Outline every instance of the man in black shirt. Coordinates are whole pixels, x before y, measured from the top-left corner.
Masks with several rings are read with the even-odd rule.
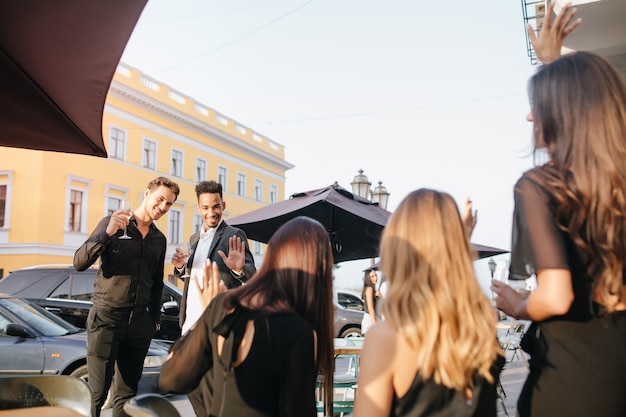
[[[78,271],[86,270],[100,257],[100,266],[97,274],[92,298],[93,304],[86,323],[88,335],[87,346],[87,360],[89,383],[94,393],[96,415],[99,415],[115,374],[116,395],[113,408],[113,417],[127,416],[123,411],[123,403],[137,393],[138,384],[142,374],[143,364],[151,339],[159,325],[166,242],[165,236],[153,223],[166,213],[177,198],[179,191],[178,185],[167,178],[159,177],[149,183],[140,206],[131,213],[119,210],[101,220],[87,240],[75,253],[74,266]],[[130,239],[120,238],[126,232]]]

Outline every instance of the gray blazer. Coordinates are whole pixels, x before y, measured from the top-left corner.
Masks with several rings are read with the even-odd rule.
[[[229,289],[237,287],[248,280],[256,271],[254,263],[254,259],[249,249],[248,240],[245,232],[238,228],[229,225],[223,220],[216,231],[207,258],[217,263],[220,274],[220,277]],[[243,273],[239,278],[227,267],[218,253],[219,250],[223,251],[227,256],[229,251],[229,238],[234,235],[240,237],[245,244],[245,257]],[[179,318],[179,324],[182,328],[186,315],[186,305],[189,283],[190,280],[185,279],[184,285],[183,296],[181,302]],[[187,264],[187,268],[191,269],[193,262],[195,252],[200,236],[200,232],[196,232],[190,238],[190,245],[194,252],[190,257]],[[175,267],[174,271],[176,275],[180,277],[181,273]]]

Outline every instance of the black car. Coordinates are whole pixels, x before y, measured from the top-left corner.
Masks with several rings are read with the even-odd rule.
[[[89,310],[92,305],[91,299],[97,268],[93,267],[81,272],[77,271],[71,266],[60,266],[41,266],[24,268],[10,272],[6,277],[0,279],[0,292],[26,299],[61,317],[75,326],[84,329]],[[162,339],[170,341],[176,340],[180,336],[179,317],[179,308],[182,295],[182,291],[171,283],[165,282],[162,294],[161,329],[155,333],[154,339]]]
[[[93,267],[81,272],[77,271],[71,266],[62,265],[30,267],[12,271],[5,277],[0,280],[0,292],[9,294],[29,300],[56,314],[77,327],[84,328],[89,310],[92,304],[91,300],[97,268]],[[161,329],[155,334],[154,339],[175,340],[180,336],[179,317],[182,291],[171,283],[165,282],[162,297]],[[349,310],[335,303],[335,311],[334,324],[336,337],[342,337],[360,335],[361,322],[363,315],[362,311]]]
[[[0,293],[0,375],[68,375],[88,379],[86,360],[87,352],[86,344],[87,336],[85,331],[74,326],[57,316],[26,300]],[[169,345],[153,340],[144,362],[143,374],[140,383],[140,392],[151,392],[156,390],[157,379],[162,365],[167,358]],[[113,396],[109,395],[104,407],[108,407]]]

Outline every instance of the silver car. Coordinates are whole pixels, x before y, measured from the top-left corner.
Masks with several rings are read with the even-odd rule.
[[[25,300],[0,293],[0,375],[72,375],[87,380],[86,349],[87,332],[76,327],[57,316],[38,306]],[[158,377],[161,367],[168,355],[168,346],[153,340],[144,362],[143,376],[140,382],[140,392],[150,392],[156,390]],[[110,393],[104,408],[110,405]]]

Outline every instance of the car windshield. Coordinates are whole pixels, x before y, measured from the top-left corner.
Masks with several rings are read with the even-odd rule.
[[[0,305],[21,319],[34,329],[44,336],[60,336],[79,332],[80,330],[74,326],[42,308],[17,298],[0,298]]]

